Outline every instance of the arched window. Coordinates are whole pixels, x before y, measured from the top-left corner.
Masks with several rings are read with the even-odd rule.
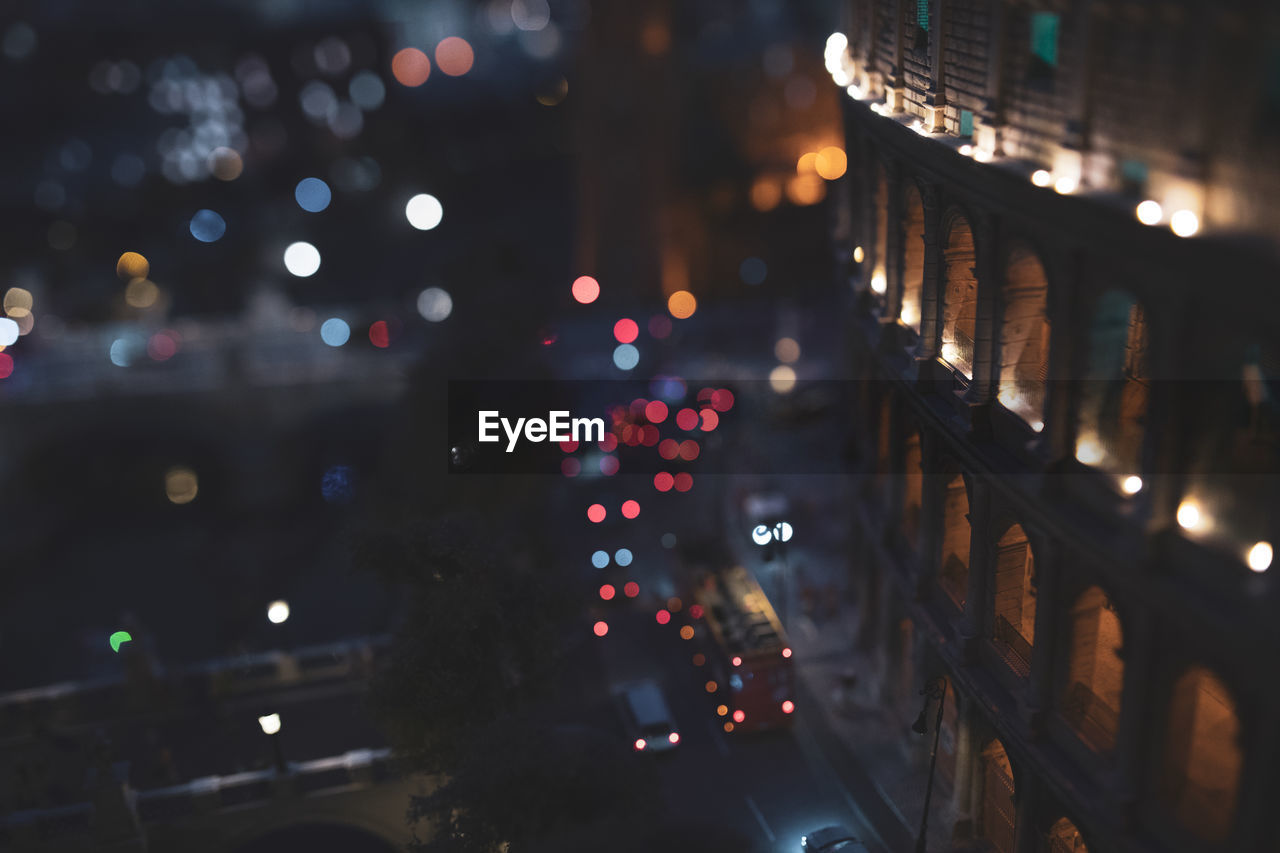
[[[1015,792],[1012,769],[1005,749],[999,740],[995,739],[982,751],[983,783],[981,838],[989,842],[997,853],[1013,853],[1015,818],[1014,796]]]
[[[1037,431],[1043,428],[1045,385],[1047,380],[1050,330],[1046,312],[1047,298],[1047,283],[1043,268],[1035,254],[1025,247],[1019,247],[1011,253],[1006,268],[1003,289],[1003,314],[1000,342],[999,402],[1018,415]]]
[[[945,284],[943,291],[943,318],[940,354],[945,361],[957,369],[967,378],[972,378],[972,368],[977,306],[977,282],[975,268],[975,253],[972,231],[963,216],[956,216],[952,222],[943,253]]]
[[[1021,526],[1014,524],[996,543],[994,584],[993,635],[997,647],[1011,668],[1024,677],[1029,674],[1032,645],[1034,641],[1035,610],[1034,559],[1029,542]]]
[[[1113,749],[1117,730],[1123,682],[1124,666],[1119,653],[1122,646],[1122,634],[1120,622],[1109,599],[1100,588],[1092,586],[1080,595],[1070,613],[1070,640],[1067,684],[1062,703],[1063,715],[1083,741],[1098,753]]]
[[[1064,817],[1056,821],[1050,829],[1048,836],[1049,853],[1088,853],[1088,849],[1075,825]]]
[[[887,240],[889,216],[888,206],[889,194],[887,173],[883,164],[877,162],[876,169],[874,203],[875,228],[871,286],[874,292],[885,293],[887,270]]]
[[[1202,838],[1219,842],[1228,836],[1235,812],[1239,777],[1242,762],[1235,702],[1223,683],[1206,667],[1192,666],[1174,684],[1162,782],[1164,798],[1184,826]]]
[[[924,210],[919,191],[914,182],[909,182],[905,200],[904,231],[905,240],[903,262],[903,290],[899,318],[903,324],[919,333],[920,329],[924,271]]]
[[[920,529],[923,483],[921,443],[919,431],[912,429],[905,440],[903,464],[903,505],[902,532],[909,547],[914,551],[918,548]]]
[[[1090,332],[1088,360],[1076,449],[1077,458],[1086,464],[1095,465],[1120,474],[1132,474],[1139,470],[1148,396],[1146,365],[1147,332],[1142,307],[1130,294],[1110,290],[1099,300]]]
[[[970,557],[971,525],[968,517],[969,507],[965,482],[962,476],[956,473],[945,486],[943,501],[943,524],[941,560],[938,578],[938,583],[957,607],[963,609],[967,595]]]

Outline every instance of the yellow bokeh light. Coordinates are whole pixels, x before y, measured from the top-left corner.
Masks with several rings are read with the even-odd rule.
[[[697,301],[693,294],[683,289],[671,294],[668,300],[668,309],[672,316],[678,319],[686,319],[692,316],[697,310]]]
[[[149,262],[144,256],[137,252],[127,251],[120,256],[117,262],[116,272],[119,277],[125,280],[129,280],[137,278],[145,278],[149,273]]]
[[[694,635],[694,631],[693,627],[689,625],[685,625],[680,630],[680,635],[682,639],[688,640],[692,639]]]
[[[847,169],[847,156],[841,148],[834,146],[828,146],[817,153],[815,161],[815,169],[818,175],[827,180],[835,180],[843,176]]]
[[[127,286],[125,292],[125,300],[128,305],[135,308],[148,308],[155,304],[159,295],[159,287],[146,278],[134,278]]]
[[[789,200],[794,204],[802,206],[815,204],[821,201],[825,196],[826,190],[825,185],[821,177],[815,173],[803,175],[796,175],[789,180],[786,185],[786,194]]]
[[[19,335],[24,336],[30,333],[34,325],[35,319],[34,314],[29,311],[18,316],[11,317],[17,324],[19,328]]]
[[[704,686],[707,693],[713,693],[717,691],[718,685],[716,681],[712,680],[708,680]]]
[[[855,263],[862,263],[865,257],[865,253],[862,246],[858,246],[854,248],[852,256]]]
[[[796,170],[797,175],[809,175],[817,173],[816,163],[819,156],[817,152],[807,152],[798,159]]]
[[[165,485],[166,495],[172,503],[180,505],[189,503],[195,499],[198,491],[198,480],[194,471],[185,467],[173,467],[165,473]]]
[[[26,289],[19,287],[12,287],[4,294],[3,305],[5,313],[12,318],[18,318],[30,314],[33,304],[32,294]]]
[[[794,388],[796,381],[796,373],[790,366],[784,365],[778,365],[770,372],[769,379],[770,385],[773,391],[780,394],[784,394],[789,392]]]
[[[726,716],[729,710],[726,705],[721,704],[717,707],[716,711],[719,716]]]
[[[765,178],[759,178],[754,183],[751,189],[751,204],[757,211],[765,212],[776,208],[782,199],[782,187],[778,181]]]

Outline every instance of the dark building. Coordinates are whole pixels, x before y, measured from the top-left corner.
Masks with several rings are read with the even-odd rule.
[[[1280,645],[1273,614],[1280,595],[1271,561],[1280,501],[1277,491],[1277,305],[1280,156],[1280,11],[1251,4],[856,0],[845,5],[845,28],[828,42],[827,69],[848,94],[844,106],[849,162],[836,227],[855,296],[847,329],[863,421],[856,426],[862,502],[854,517],[857,583],[878,617],[864,622],[861,643],[879,664],[874,689],[909,721],[919,706],[918,687],[940,674],[948,682],[939,770],[944,796],[933,812],[957,841],[982,840],[998,851],[1276,850],[1269,811],[1280,786],[1280,684],[1266,670]]]

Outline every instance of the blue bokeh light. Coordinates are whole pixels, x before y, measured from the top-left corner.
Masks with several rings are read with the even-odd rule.
[[[592,565],[598,569],[604,569],[609,563],[610,558],[608,553],[603,550],[598,550],[592,553],[591,559]]]
[[[619,566],[624,567],[628,566],[632,563],[633,557],[632,553],[629,549],[623,548],[617,550],[614,556],[615,561]]]
[[[625,370],[630,370],[636,367],[639,361],[639,353],[636,347],[630,344],[621,344],[614,350],[613,357],[614,364],[620,369]]]
[[[340,318],[330,318],[323,323],[320,330],[322,339],[328,346],[337,347],[344,345],[350,339],[350,326]]]
[[[319,178],[309,177],[300,181],[295,187],[295,198],[299,206],[304,210],[310,212],[321,212],[329,206],[332,198],[332,194],[328,184]]]
[[[210,243],[217,242],[226,232],[226,222],[220,215],[210,209],[201,209],[194,214],[189,225],[190,231],[193,237],[201,242]]]
[[[322,477],[321,490],[324,500],[330,503],[345,504],[350,503],[354,497],[353,474],[352,470],[349,466],[341,465],[330,466]]]

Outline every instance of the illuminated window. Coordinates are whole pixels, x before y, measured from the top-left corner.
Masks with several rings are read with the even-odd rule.
[[[1049,845],[1049,853],[1088,853],[1088,849],[1075,825],[1065,817],[1055,822],[1050,829],[1048,837]]]
[[[1200,665],[1186,671],[1174,685],[1164,760],[1165,771],[1161,776],[1163,798],[1186,828],[1202,838],[1218,841],[1227,838],[1234,817],[1242,758],[1239,743],[1239,727],[1234,701],[1225,686],[1212,672]]]
[[[982,752],[983,782],[982,808],[979,837],[988,842],[997,853],[1013,853],[1014,847],[1015,808],[1014,797],[1015,792],[1012,769],[1006,752],[999,740],[993,740]]]
[[[1047,284],[1043,268],[1034,253],[1024,247],[1012,252],[1006,269],[1003,290],[1003,314],[1000,342],[999,403],[1032,425],[1043,425],[1044,403],[1048,366],[1050,328],[1046,314]]]
[[[995,557],[993,632],[997,647],[1013,671],[1024,677],[1029,674],[1035,624],[1035,596],[1034,559],[1029,542],[1021,526],[1015,524],[997,541]]]
[[[968,224],[963,217],[955,217],[944,250],[944,277],[943,323],[940,354],[943,360],[958,370],[967,378],[972,378],[972,369],[977,303],[977,285],[973,236]]]
[[[971,530],[966,486],[962,476],[956,473],[946,486],[943,501],[943,520],[942,549],[938,580],[939,584],[957,607],[963,609],[967,595],[969,571]]]
[[[1106,752],[1114,748],[1122,692],[1124,665],[1119,653],[1122,646],[1122,635],[1120,622],[1110,601],[1100,588],[1094,586],[1084,591],[1077,600],[1070,614],[1070,634],[1071,638],[1066,690],[1062,700],[1062,713],[1083,741],[1097,752]]]
[[[963,137],[972,137],[974,126],[974,115],[972,111],[962,109],[960,113],[960,123],[959,135]]]
[[[929,23],[930,15],[929,4],[930,0],[916,0],[916,23],[919,28],[925,31],[929,31]]]
[[[1088,364],[1081,403],[1076,455],[1081,462],[1125,475],[1139,472],[1144,429],[1149,392],[1146,371],[1147,332],[1142,306],[1127,293],[1112,290],[1099,299],[1090,333]]]
[[[904,224],[903,291],[899,317],[902,323],[919,334],[920,328],[924,270],[924,210],[918,189],[912,181],[907,190]]]
[[[1049,69],[1056,68],[1058,63],[1058,42],[1060,18],[1058,14],[1049,12],[1033,12],[1030,17],[1030,47],[1033,63],[1037,60]]]

